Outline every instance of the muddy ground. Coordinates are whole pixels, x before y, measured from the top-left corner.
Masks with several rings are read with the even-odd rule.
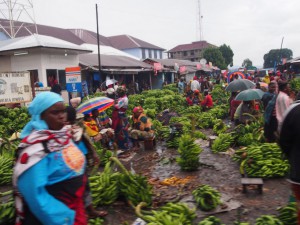
[[[200,184],[207,184],[217,189],[222,195],[223,205],[214,211],[207,213],[197,210],[197,218],[195,224],[207,215],[214,215],[220,218],[224,224],[229,225],[239,220],[245,222],[250,222],[250,224],[254,224],[256,218],[265,214],[276,214],[276,208],[286,205],[288,201],[290,192],[289,186],[287,182],[284,178],[277,178],[264,180],[263,194],[259,194],[255,186],[250,187],[247,194],[242,193],[241,176],[239,172],[239,168],[238,163],[233,161],[229,154],[212,154],[208,141],[200,139],[196,141],[204,150],[200,155],[200,161],[202,164],[198,170],[193,172],[182,172],[176,162],[176,158],[178,154],[176,149],[168,149],[164,142],[157,142],[154,149],[145,151],[143,148],[137,152],[131,152],[128,157],[121,159],[122,163],[130,170],[134,170],[137,173],[147,176],[154,188],[154,197],[153,208],[157,207],[169,201],[173,201],[177,200],[188,203],[192,207],[196,207],[192,197],[191,192]],[[133,209],[121,200],[108,207],[100,208],[106,210],[110,213],[105,219],[105,225],[118,225],[126,223],[131,225],[137,218]],[[184,178],[189,177],[189,182],[184,185],[171,186],[161,185],[161,181],[174,176],[180,178]],[[0,191],[10,190],[10,186],[1,186]],[[212,132],[204,131],[207,135]]]
[[[224,224],[232,224],[236,221],[249,222],[253,224],[260,215],[269,214],[276,215],[276,208],[286,205],[288,201],[290,192],[289,186],[287,182],[284,178],[277,178],[264,180],[263,193],[259,195],[256,186],[250,186],[247,193],[242,193],[241,176],[239,172],[239,168],[238,163],[233,161],[229,154],[213,154],[210,149],[208,141],[200,140],[196,142],[204,149],[200,156],[200,161],[202,164],[198,171],[190,172],[182,172],[176,162],[177,151],[174,149],[167,149],[164,142],[157,142],[154,150],[146,151],[142,149],[138,152],[134,152],[127,158],[121,159],[122,161],[129,170],[133,170],[137,173],[147,176],[154,187],[154,201],[153,206],[156,207],[170,201],[174,201],[180,199],[179,201],[188,203],[191,207],[195,207],[195,204],[190,193],[200,184],[207,184],[217,189],[222,195],[223,205],[218,208],[213,212],[207,213],[197,210],[197,217],[195,224],[208,215],[214,215],[220,218]],[[106,208],[110,212],[105,220],[105,224],[110,225],[118,225],[127,221],[130,225],[135,221],[136,217],[133,209],[128,206],[122,201],[118,201],[114,205]],[[181,178],[185,178],[189,175],[190,181],[184,185],[171,186],[161,185],[161,181],[174,176]]]

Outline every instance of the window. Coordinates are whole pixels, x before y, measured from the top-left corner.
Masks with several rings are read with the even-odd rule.
[[[143,47],[142,52],[142,58],[145,59],[146,59],[145,49]]]
[[[157,50],[154,50],[154,58],[157,59]]]
[[[187,51],[184,51],[183,54],[185,56],[187,56]]]
[[[149,56],[149,58],[152,58],[152,50],[150,49],[148,50]]]
[[[194,56],[192,55],[194,55],[194,50],[191,50],[190,55]]]
[[[162,51],[159,51],[159,54],[161,60],[162,58]]]

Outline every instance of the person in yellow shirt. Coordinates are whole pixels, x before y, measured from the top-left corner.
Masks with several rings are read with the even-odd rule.
[[[129,136],[133,139],[133,148],[135,149],[139,149],[139,145],[138,140],[142,140],[149,139],[154,137],[154,131],[153,126],[151,121],[144,113],[144,111],[142,107],[140,106],[133,108],[133,118],[132,116],[133,122],[132,127],[129,132]]]
[[[270,83],[270,78],[268,74],[264,76],[266,77],[263,78],[263,82],[264,82],[268,84]]]
[[[100,133],[99,134],[99,129],[96,122],[89,114],[85,114],[84,117],[84,125],[86,129],[86,132],[92,140],[96,142],[101,140],[102,137]]]

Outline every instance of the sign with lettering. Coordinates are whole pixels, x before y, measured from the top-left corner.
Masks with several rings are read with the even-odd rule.
[[[29,102],[32,100],[31,86],[30,79],[30,73],[26,71],[27,72],[14,72],[0,73],[0,104],[18,103]]]
[[[82,92],[81,74],[81,68],[79,67],[70,67],[65,69],[66,73],[66,87],[68,92]]]

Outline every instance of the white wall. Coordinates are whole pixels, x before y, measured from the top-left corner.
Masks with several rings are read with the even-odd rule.
[[[78,55],[69,55],[65,56],[64,54],[52,53],[52,54],[45,52],[38,52],[34,53],[29,53],[28,55],[12,56],[11,57],[11,71],[16,71],[33,70],[38,69],[39,81],[43,83],[44,85],[47,84],[46,70],[48,69],[52,69],[63,70],[67,67],[71,67],[78,66],[79,64],[79,59]],[[1,65],[0,63],[0,67],[1,69]]]
[[[133,48],[135,49],[123,49],[122,51],[134,56],[140,59],[142,59],[142,53],[141,49],[137,48]]]

